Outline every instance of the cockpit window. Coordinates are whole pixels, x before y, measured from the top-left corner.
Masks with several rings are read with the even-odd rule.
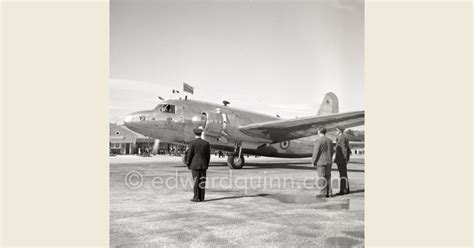
[[[175,114],[175,105],[167,104],[160,104],[154,109],[158,109],[161,112],[166,113],[170,113]]]

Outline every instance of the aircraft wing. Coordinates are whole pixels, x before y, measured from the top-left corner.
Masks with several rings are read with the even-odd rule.
[[[279,120],[256,123],[240,127],[239,129],[245,134],[265,139],[268,139],[274,142],[279,142],[301,138],[316,135],[319,127],[325,127],[328,132],[333,131],[339,126],[346,128],[363,125],[365,115],[364,111],[357,111],[355,112],[350,112],[320,116],[312,116],[301,118]]]

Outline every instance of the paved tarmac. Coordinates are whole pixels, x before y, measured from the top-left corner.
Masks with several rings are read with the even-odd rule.
[[[227,246],[231,247],[260,246],[286,247],[290,246],[319,247],[362,247],[364,240],[364,157],[353,157],[348,165],[351,194],[327,199],[319,199],[315,197],[318,191],[315,184],[316,170],[311,167],[309,158],[302,159],[247,158],[245,168],[238,170],[229,170],[223,158],[211,157],[211,166],[207,172],[208,178],[205,202],[197,203],[190,202],[192,195],[190,171],[181,163],[181,158],[168,156],[141,157],[135,156],[110,156],[110,246],[115,247],[145,247],[168,246],[191,247]],[[335,163],[332,172],[332,177],[339,177]],[[333,193],[339,192],[335,188]]]

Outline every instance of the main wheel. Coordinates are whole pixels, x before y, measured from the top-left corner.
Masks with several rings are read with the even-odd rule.
[[[245,164],[245,160],[243,155],[242,153],[240,157],[239,157],[235,155],[229,155],[227,161],[228,167],[232,169],[241,169],[244,165]]]

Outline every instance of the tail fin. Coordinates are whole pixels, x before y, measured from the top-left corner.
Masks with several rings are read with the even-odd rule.
[[[318,111],[317,116],[321,116],[331,114],[340,112],[339,111],[338,104],[338,100],[337,96],[333,93],[332,92],[328,92],[325,96],[320,106]]]

